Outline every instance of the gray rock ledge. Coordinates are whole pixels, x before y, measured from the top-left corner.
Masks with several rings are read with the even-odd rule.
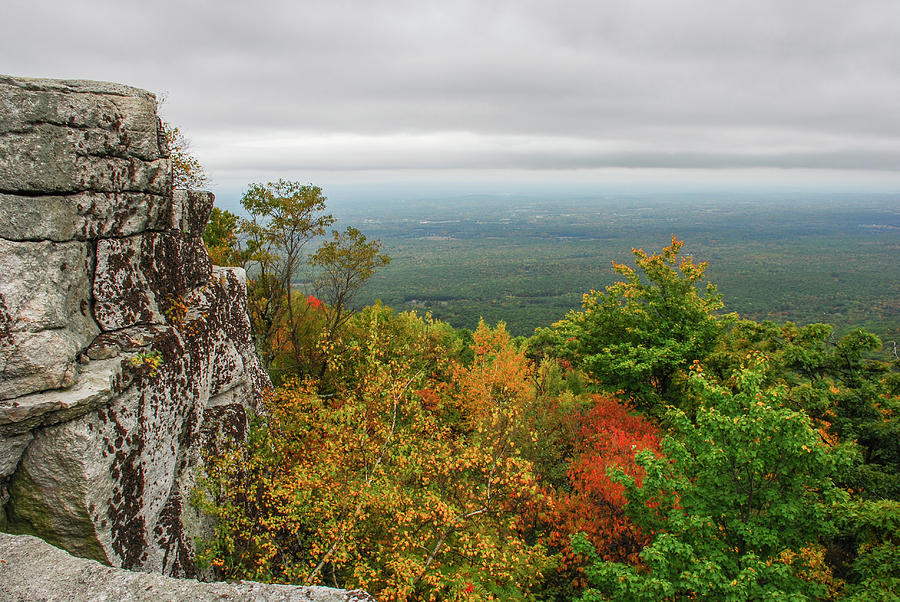
[[[248,582],[226,583],[205,583],[190,579],[178,579],[153,573],[135,572],[105,566],[95,561],[75,557],[32,536],[0,533],[0,599],[16,602],[35,602],[60,600],[101,602],[112,601],[210,601],[208,600],[269,602],[374,602],[374,598],[362,592],[320,587],[292,586]]]

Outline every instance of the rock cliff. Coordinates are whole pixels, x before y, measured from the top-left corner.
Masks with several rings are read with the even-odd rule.
[[[196,465],[221,436],[243,437],[249,412],[255,411],[269,382],[254,352],[247,313],[244,271],[211,266],[201,238],[214,199],[210,193],[172,190],[171,165],[153,94],[116,84],[79,81],[38,80],[0,76],[0,531],[34,534],[76,555],[116,566],[178,576],[194,576],[193,541],[200,524],[189,503]]]

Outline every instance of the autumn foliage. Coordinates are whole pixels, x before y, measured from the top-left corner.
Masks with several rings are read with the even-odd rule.
[[[345,350],[333,359],[353,385],[324,399],[310,382],[288,381],[267,401],[268,421],[248,451],[210,458],[201,503],[218,517],[218,536],[207,544],[206,560],[224,577],[311,584],[354,584],[385,600],[448,599],[478,591],[482,599],[513,599],[534,586],[553,562],[544,544],[526,540],[521,507],[540,502],[542,494],[530,462],[517,452],[513,440],[516,416],[530,391],[527,364],[502,328],[481,327],[474,333],[476,361],[469,367],[421,360],[434,355],[434,346],[446,345],[442,353],[450,355],[453,341],[440,340],[441,326],[429,327],[415,316],[393,317],[388,310],[373,309],[360,315],[354,324],[365,338],[341,342]],[[405,323],[403,349],[382,337],[397,335],[398,321]]]
[[[896,579],[900,396],[898,365],[869,360],[882,342],[861,330],[833,342],[830,326],[759,323],[714,314],[722,305],[714,286],[703,283],[706,265],[680,256],[683,243],[675,238],[659,255],[635,250],[636,267],[614,266],[625,281],[586,295],[583,309],[526,341],[512,337],[504,326],[480,323],[474,332],[376,304],[356,312],[337,304],[352,298],[277,289],[281,299],[265,323],[266,362],[278,383],[244,441],[216,441],[199,477],[194,503],[213,519],[212,534],[198,543],[200,559],[216,577],[365,589],[380,600],[473,600],[860,599],[874,591],[889,599],[900,586]],[[267,308],[266,287],[257,287],[257,308]]]
[[[614,466],[634,477],[639,486],[643,479],[643,470],[635,461],[635,454],[641,450],[660,451],[660,438],[657,428],[622,402],[612,397],[597,395],[593,398],[595,405],[579,419],[580,431],[575,455],[568,471],[572,491],[559,494],[556,500],[556,514],[558,522],[555,540],[563,545],[567,557],[572,553],[568,545],[572,535],[583,531],[594,546],[599,556],[607,560],[635,563],[639,561],[637,555],[649,539],[649,534],[643,532],[628,519],[625,509],[624,487],[610,478],[608,470]]]

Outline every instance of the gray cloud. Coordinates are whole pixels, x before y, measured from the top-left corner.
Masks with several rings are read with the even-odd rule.
[[[114,80],[169,94],[163,111],[193,138],[195,151],[217,181],[249,173],[364,170],[674,168],[717,169],[755,167],[900,171],[900,115],[895,107],[900,94],[900,4],[892,1],[669,0],[620,2],[508,0],[482,1],[178,2],[165,0],[149,3],[102,0],[43,2],[8,2],[0,11],[0,72],[24,75]]]

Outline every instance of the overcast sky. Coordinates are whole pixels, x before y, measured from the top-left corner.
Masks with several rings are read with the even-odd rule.
[[[900,191],[900,2],[865,0],[545,1],[252,1],[3,0],[0,10],[0,72],[23,76],[98,79],[122,82],[165,95],[164,117],[184,130],[219,191],[229,194],[250,182],[286,177],[344,189],[412,182],[492,188],[568,183],[592,186],[641,184],[728,185]]]

